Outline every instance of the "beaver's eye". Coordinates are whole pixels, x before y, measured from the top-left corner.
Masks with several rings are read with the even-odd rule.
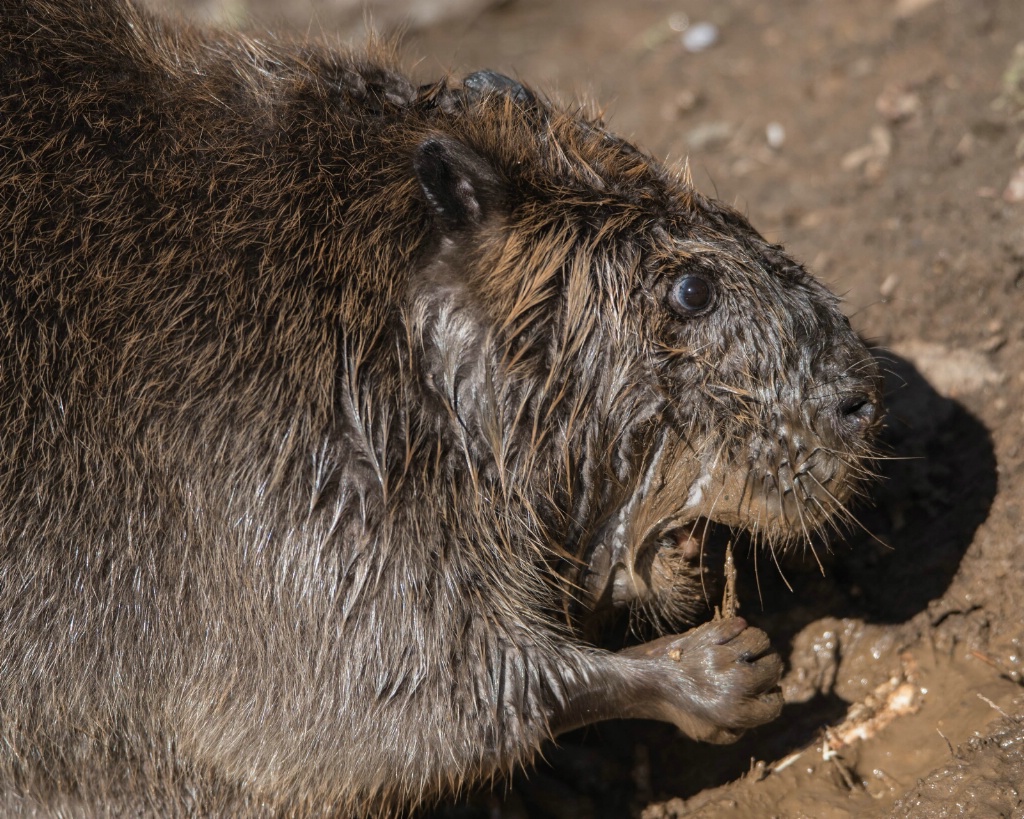
[[[701,276],[690,274],[680,278],[673,284],[669,293],[669,303],[676,312],[684,316],[690,316],[705,310],[712,302],[713,290],[709,281]]]

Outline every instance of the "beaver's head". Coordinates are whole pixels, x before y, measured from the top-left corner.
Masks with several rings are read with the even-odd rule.
[[[423,135],[415,150],[416,174],[440,231],[416,292],[416,316],[430,390],[440,398],[481,495],[499,520],[503,509],[530,509],[540,550],[573,556],[584,565],[572,579],[588,605],[639,605],[670,620],[683,615],[692,593],[684,579],[708,521],[748,529],[769,545],[808,540],[815,529],[848,515],[844,507],[870,472],[871,443],[881,416],[878,366],[839,309],[837,298],[780,249],[764,240],[739,213],[696,192],[685,174],[674,174],[578,114],[560,113],[505,77],[480,73],[459,89],[434,89],[426,95],[437,109],[436,132]]]

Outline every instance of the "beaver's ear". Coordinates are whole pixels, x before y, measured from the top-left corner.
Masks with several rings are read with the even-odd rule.
[[[503,205],[505,195],[504,186],[495,171],[474,151],[460,142],[445,136],[432,136],[423,141],[417,148],[414,158],[414,169],[421,187],[434,212],[446,227],[453,229],[470,227],[480,223]]]

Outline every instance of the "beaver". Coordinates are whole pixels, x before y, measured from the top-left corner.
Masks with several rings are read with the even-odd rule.
[[[5,812],[86,815],[379,815],[401,813],[527,763],[546,739],[575,727],[617,717],[667,720],[697,739],[725,742],[779,714],[781,662],[764,633],[731,616],[685,630],[699,594],[690,565],[710,521],[746,529],[775,549],[841,517],[866,476],[881,410],[877,366],[827,289],[732,209],[697,192],[685,172],[668,170],[589,116],[491,71],[417,86],[381,48],[359,55],[312,43],[194,29],[152,17],[122,0],[8,0],[0,13],[0,800]],[[580,637],[587,614],[608,607],[640,612],[661,636],[615,652]]]

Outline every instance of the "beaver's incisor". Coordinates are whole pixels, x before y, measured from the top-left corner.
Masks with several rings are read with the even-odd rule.
[[[0,809],[106,815],[373,813],[403,810],[528,760],[547,736],[612,716],[666,719],[698,739],[725,740],[778,714],[780,661],[763,634],[734,617],[612,654],[580,639],[580,617],[607,604],[642,608],[665,629],[680,628],[696,589],[687,562],[704,519],[752,529],[768,539],[800,538],[837,514],[860,480],[879,409],[876,367],[827,290],[735,213],[592,122],[490,72],[419,88],[382,63],[308,46],[168,27],[115,0],[7,0],[0,15]]]

